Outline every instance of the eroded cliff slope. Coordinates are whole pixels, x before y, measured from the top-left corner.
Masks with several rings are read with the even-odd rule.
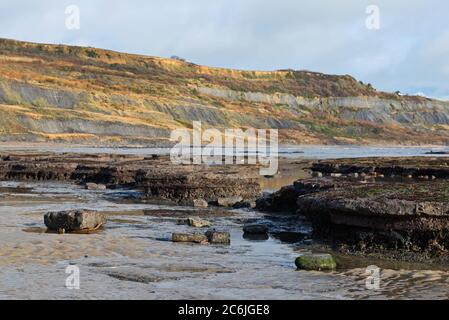
[[[286,70],[267,72],[234,70],[204,67],[180,60],[127,54],[92,48],[38,44],[0,39],[0,141],[43,141],[103,144],[159,144],[167,142],[171,129],[179,127],[191,127],[193,121],[202,121],[204,127],[227,128],[238,127],[277,128],[283,143],[324,144],[344,143],[363,144],[449,144],[449,103],[423,98],[380,92],[348,75],[339,76],[303,71]]]

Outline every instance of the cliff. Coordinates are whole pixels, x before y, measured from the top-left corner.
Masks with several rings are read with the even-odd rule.
[[[283,143],[315,144],[449,144],[449,103],[416,96],[405,96],[377,91],[371,85],[360,82],[348,75],[327,75],[315,72],[287,70],[273,71],[246,71],[204,67],[180,60],[128,54],[92,48],[39,44],[0,39],[0,141],[57,142],[116,145],[137,144],[153,145],[166,143],[172,128],[191,127],[191,121],[202,121],[204,127],[227,128],[241,127],[276,128]]]

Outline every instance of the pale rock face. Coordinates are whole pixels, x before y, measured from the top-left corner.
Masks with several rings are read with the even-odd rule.
[[[340,97],[308,98],[286,94],[268,94],[256,92],[242,92],[224,89],[201,87],[197,90],[203,94],[234,101],[258,102],[272,104],[287,104],[292,110],[299,109],[306,111],[316,110],[323,111],[337,111],[343,119],[350,120],[368,121],[377,123],[396,124],[433,125],[438,124],[449,125],[449,103],[435,100],[430,100],[423,102],[417,102],[404,99],[400,100],[388,99],[384,99],[376,97]]]

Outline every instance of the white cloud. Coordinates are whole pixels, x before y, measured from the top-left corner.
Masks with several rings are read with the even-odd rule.
[[[366,7],[374,3],[367,0],[348,0],[342,1],[328,0],[304,1],[296,0],[169,0],[99,1],[77,0],[58,0],[24,1],[2,0],[0,4],[0,37],[40,42],[62,43],[101,47],[128,52],[164,56],[178,55],[199,64],[248,69],[265,69],[270,70],[284,68],[307,69],[329,73],[350,74],[383,90],[411,93],[421,91],[427,95],[443,97],[449,97],[449,24],[446,15],[449,10],[449,2],[434,0],[377,0],[375,4],[380,8],[381,20],[380,31],[369,30],[365,27]],[[66,5],[77,4],[81,10],[81,30],[66,30],[64,23]]]

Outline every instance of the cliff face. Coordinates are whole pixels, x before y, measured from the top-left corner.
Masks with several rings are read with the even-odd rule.
[[[243,71],[204,67],[177,60],[126,54],[91,48],[36,44],[0,39],[0,141],[48,141],[105,144],[160,144],[166,142],[172,129],[180,127],[191,127],[193,121],[202,121],[204,127],[227,128],[240,127],[277,128],[282,142],[290,143],[417,144],[449,144],[449,103],[419,97],[401,96],[394,94],[379,92],[347,75],[336,76],[310,72],[286,70],[269,72]]]

